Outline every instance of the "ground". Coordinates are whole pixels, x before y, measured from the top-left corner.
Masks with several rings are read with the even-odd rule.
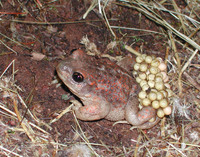
[[[155,156],[166,156],[168,147],[161,142],[154,142],[160,140],[165,140],[168,136],[172,136],[171,141],[176,141],[173,145],[180,148],[180,145],[184,140],[181,132],[182,126],[177,124],[181,121],[176,116],[172,118],[171,116],[166,117],[164,126],[170,124],[169,128],[176,126],[176,134],[170,133],[165,130],[165,135],[161,132],[162,122],[151,129],[141,131],[137,129],[130,130],[131,125],[125,124],[117,124],[113,126],[113,122],[105,120],[101,120],[93,122],[85,122],[78,120],[78,126],[72,112],[68,112],[57,121],[51,124],[48,123],[53,119],[69,105],[69,100],[72,96],[67,88],[63,84],[60,86],[52,82],[56,77],[56,73],[55,68],[61,60],[67,57],[73,49],[85,49],[84,45],[80,44],[82,37],[87,36],[90,41],[95,43],[100,52],[109,54],[114,57],[119,56],[125,56],[131,53],[123,48],[124,43],[125,44],[142,53],[159,56],[164,59],[169,47],[169,51],[172,61],[175,53],[172,43],[168,36],[171,33],[167,29],[149,18],[136,9],[129,7],[125,7],[122,2],[120,6],[114,3],[108,5],[105,10],[110,25],[130,28],[134,28],[133,30],[118,28],[112,29],[116,36],[111,33],[105,20],[98,12],[98,7],[89,13],[86,19],[82,19],[83,15],[89,7],[90,2],[80,0],[32,1],[18,1],[10,0],[6,1],[0,1],[0,13],[1,17],[0,22],[0,75],[5,70],[12,61],[14,61],[15,83],[20,88],[19,93],[27,105],[29,109],[40,121],[50,125],[51,129],[42,123],[36,123],[27,111],[24,106],[18,106],[22,117],[28,119],[29,122],[35,123],[48,132],[49,144],[46,149],[38,143],[32,148],[27,135],[23,133],[19,134],[15,141],[11,140],[11,146],[6,148],[6,137],[1,139],[1,146],[23,156],[39,156],[47,151],[50,156],[67,156],[69,148],[73,145],[80,142],[84,143],[86,139],[91,143],[93,148],[98,155],[103,156],[134,156],[134,151],[141,156],[149,156],[147,149],[138,146],[145,142],[147,148],[152,150],[155,147],[166,150],[151,152]],[[186,134],[196,133],[197,139],[200,133],[199,126],[199,109],[195,107],[190,111],[196,120],[189,121],[189,125],[185,129]],[[178,42],[185,44],[185,41],[178,36],[174,36],[174,42],[176,42],[176,49],[179,53],[182,65],[186,62],[192,53],[183,48]],[[193,85],[187,86],[187,84],[183,86],[183,96],[189,103],[188,93],[193,93],[194,100],[199,106],[199,88],[195,89]],[[9,118],[5,118],[5,114],[1,114],[1,123],[15,128],[20,127],[19,119]],[[190,76],[193,78],[199,78],[199,68],[198,55],[193,61],[193,66],[188,72],[194,71]],[[179,27],[180,23],[177,19],[173,18],[166,12],[162,12],[162,16],[167,18],[169,24]],[[112,41],[116,41],[120,44],[113,50],[106,50],[106,46]],[[193,151],[188,155],[196,154],[199,150],[198,149],[199,140],[193,139],[194,145]],[[183,10],[187,8],[188,4],[177,1],[177,6]],[[13,73],[13,69],[11,65],[3,76],[10,77]],[[38,59],[32,57],[34,53],[44,54],[46,58]],[[170,156],[182,155],[179,151],[168,154]],[[178,88],[177,83],[172,87],[178,96]],[[10,136],[5,130],[0,132],[2,136]],[[7,151],[1,148],[1,152],[2,156],[6,156]],[[172,5],[166,5],[167,9],[173,9]],[[19,146],[22,141],[28,147]],[[29,149],[37,150],[34,155]],[[83,132],[87,138],[81,139]],[[191,50],[195,47],[187,45]],[[185,155],[184,149],[180,149],[184,155]],[[188,120],[184,116],[183,121]],[[17,149],[13,150],[16,144]],[[14,110],[11,105],[10,110]],[[197,43],[200,42],[198,37]],[[171,78],[174,79],[172,73]],[[187,141],[189,143],[192,139]],[[182,124],[186,125],[187,122]]]

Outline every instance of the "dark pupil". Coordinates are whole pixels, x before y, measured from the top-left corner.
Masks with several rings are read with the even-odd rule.
[[[74,72],[72,77],[74,81],[75,81],[79,83],[83,81],[84,79],[83,75],[78,72]]]

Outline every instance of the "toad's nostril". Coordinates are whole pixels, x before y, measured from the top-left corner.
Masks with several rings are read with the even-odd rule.
[[[58,65],[56,68],[58,71],[66,71],[67,67],[65,64],[65,62],[62,62],[59,64]]]

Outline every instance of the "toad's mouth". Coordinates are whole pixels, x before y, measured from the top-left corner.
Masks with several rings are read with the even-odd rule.
[[[73,90],[73,87],[70,87],[69,83],[67,83],[71,81],[68,81],[67,76],[66,78],[67,72],[63,71],[61,71],[58,69],[57,68],[57,73],[60,79],[64,84],[66,87],[67,92],[71,94],[70,95],[74,97],[76,101],[77,100],[80,104],[82,104],[83,107],[84,105],[82,101],[78,96],[77,92]],[[73,98],[72,99],[73,101]]]
[[[68,81],[69,83],[68,78],[69,74],[63,71],[61,71],[57,70],[58,77],[61,79],[64,84],[68,87]]]

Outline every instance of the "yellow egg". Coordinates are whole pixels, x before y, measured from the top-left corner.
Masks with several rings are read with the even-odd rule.
[[[152,57],[150,56],[146,56],[145,61],[145,62],[149,64],[150,63],[152,62]]]
[[[159,91],[165,96],[163,97],[168,97],[168,93],[164,90]]]
[[[158,109],[160,106],[159,101],[156,100],[152,102],[152,106],[154,109]]]
[[[161,77],[157,76],[155,78],[155,82],[162,82],[163,80]]]
[[[165,89],[164,88],[164,86],[163,82],[156,82],[155,84],[155,88],[160,91],[161,90]]]
[[[160,57],[156,57],[156,61],[157,59],[161,64],[163,61],[164,60]]]
[[[147,94],[145,91],[140,91],[138,96],[140,96],[138,97],[142,99],[146,98]]]
[[[147,64],[143,63],[141,64],[139,69],[141,69],[139,70],[143,72],[147,71],[147,66],[148,68]]]
[[[163,76],[160,72],[156,74],[156,77],[161,77],[163,80]]]
[[[167,75],[166,78],[162,81],[167,82],[169,81],[169,77]]]
[[[139,83],[143,80],[142,79],[138,77],[136,77],[136,82]]]
[[[155,86],[155,82],[150,80],[148,82],[149,87],[152,88]]]
[[[167,68],[166,64],[162,62],[163,63],[159,63],[161,64],[157,67],[162,71],[165,71]]]
[[[170,115],[172,113],[172,109],[171,106],[167,106],[167,107],[163,109],[163,111],[165,114],[166,115]]]
[[[144,84],[142,87],[142,90],[145,91],[149,89],[149,85],[148,84]]]
[[[159,100],[161,101],[159,102],[161,107],[164,108],[168,106],[168,101],[165,99],[161,99],[163,100]]]
[[[168,92],[168,97],[174,96],[172,95],[174,94],[173,91],[171,89],[166,89],[167,94]]]
[[[132,74],[134,76],[135,76],[139,73],[137,71],[133,71]]]
[[[158,109],[157,112],[157,116],[161,118],[163,118],[165,114],[163,110],[162,109]]]
[[[148,98],[144,98],[142,101],[143,106],[148,106],[152,103],[151,102]]]
[[[164,97],[163,93],[159,92],[156,92],[157,98],[157,100],[162,100]]]
[[[153,74],[157,74],[159,72],[157,67],[151,66],[149,70],[151,74],[152,73]]]
[[[147,79],[152,81],[153,80],[155,79],[155,74],[149,74],[147,77]]]
[[[150,92],[148,96],[148,98],[152,101],[156,100],[156,93],[154,92]]]
[[[146,80],[146,74],[145,73],[141,73],[140,72],[139,77],[144,80],[145,78]]]
[[[155,59],[151,62],[151,66],[158,67],[160,63],[157,59]]]
[[[145,59],[147,55],[145,54],[143,54],[141,55],[143,59]]]
[[[140,84],[140,88],[141,87],[146,84],[147,84],[147,81],[145,80],[141,80]]]
[[[134,70],[137,71],[140,69],[140,64],[139,63],[135,63],[134,66]]]
[[[136,57],[136,62],[139,63],[143,62],[144,60],[142,56],[141,55]]]

